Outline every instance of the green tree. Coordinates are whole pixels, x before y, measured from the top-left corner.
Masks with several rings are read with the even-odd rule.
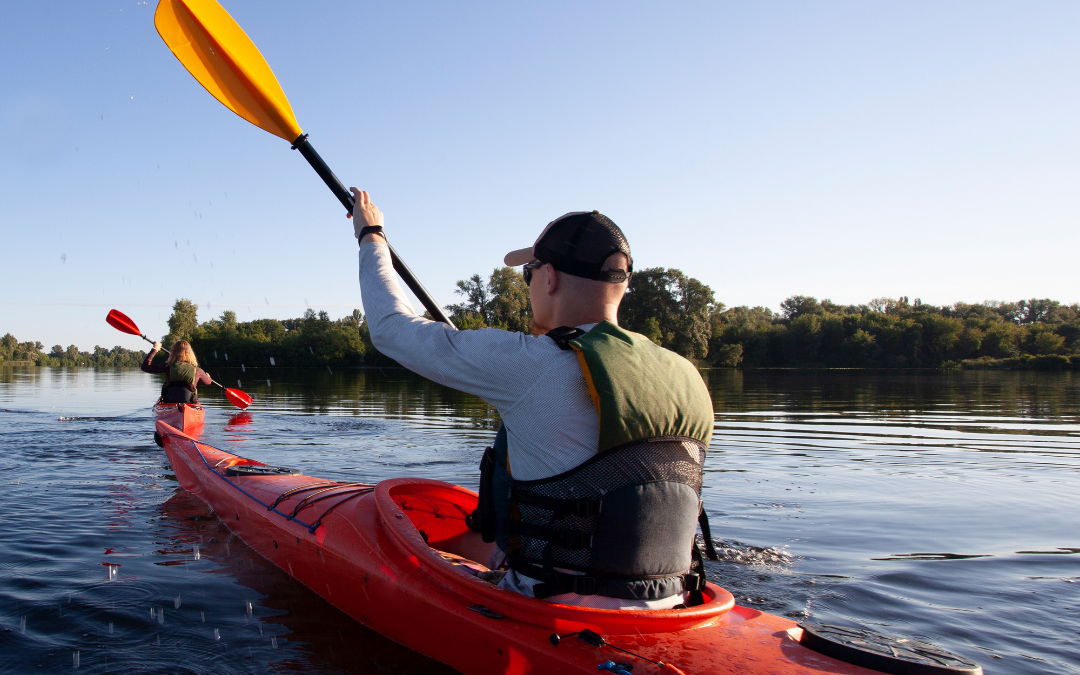
[[[792,320],[802,316],[824,313],[816,298],[809,296],[796,295],[788,298],[781,302],[781,310],[785,318]]]
[[[235,333],[237,329],[238,324],[236,312],[231,310],[227,310],[222,313],[221,320],[222,327],[227,334]]]
[[[467,324],[471,328],[481,328],[489,326],[488,315],[488,306],[490,299],[487,285],[479,274],[475,274],[466,280],[457,280],[455,293],[464,296],[465,301],[461,303],[448,305],[452,320],[457,324]]]
[[[199,328],[197,318],[198,306],[185,298],[180,298],[173,304],[173,312],[168,320],[169,332],[162,340],[167,347],[179,340],[186,340],[190,341],[195,337]]]
[[[528,288],[520,272],[510,267],[495,268],[486,283],[480,274],[473,274],[469,279],[457,281],[455,293],[464,296],[464,302],[447,305],[451,318],[459,329],[466,330],[490,327],[526,333],[530,331],[532,316]]]
[[[1060,353],[1066,340],[1048,327],[1046,327],[1041,330],[1034,331],[1032,342],[1033,350],[1036,355],[1050,355]]]
[[[487,304],[488,323],[493,327],[518,332],[529,333],[532,315],[528,288],[521,273],[516,269],[508,267],[500,267],[493,271],[488,282],[488,292],[490,299]]]
[[[619,324],[628,330],[644,334],[655,342],[688,358],[704,358],[708,355],[712,314],[720,308],[715,301],[713,291],[708,286],[676,269],[652,268],[635,272],[630,281],[627,292],[619,309]]]

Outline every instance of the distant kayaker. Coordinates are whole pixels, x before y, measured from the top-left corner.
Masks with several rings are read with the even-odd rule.
[[[164,363],[152,364],[153,359],[162,349],[162,342],[154,342],[151,350],[141,365],[141,369],[145,372],[154,374],[167,373],[167,378],[161,390],[161,400],[166,403],[197,403],[197,384],[211,384],[213,379],[198,366],[198,362],[190,343],[184,340],[178,340],[169,351],[169,356]]]
[[[617,312],[632,273],[631,250],[621,229],[598,211],[569,213],[549,223],[532,246],[506,254],[504,264],[522,267],[533,312],[533,335],[494,329],[459,331],[417,315],[396,281],[383,229],[384,217],[365,192],[355,189],[354,232],[359,241],[360,283],[371,339],[379,351],[417,373],[438,383],[479,396],[497,409],[503,424],[481,463],[480,505],[472,519],[484,542],[495,542],[496,551],[464,539],[451,552],[507,571],[498,584],[507,589],[560,603],[611,609],[664,608],[700,603],[705,571],[694,539],[699,521],[702,468],[713,425],[711,398],[696,368],[685,359],[617,326]]]

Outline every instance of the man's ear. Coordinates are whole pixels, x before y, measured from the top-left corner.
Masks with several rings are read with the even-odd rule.
[[[559,279],[558,272],[551,263],[549,263],[545,266],[547,271],[546,290],[547,295],[554,295],[558,289],[560,281]]]

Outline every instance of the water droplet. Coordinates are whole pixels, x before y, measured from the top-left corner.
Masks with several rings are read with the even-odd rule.
[[[226,361],[228,361],[228,357],[227,353],[224,353],[224,357]]]
[[[181,596],[178,594],[174,600],[174,609],[179,609],[181,606]]]
[[[160,625],[164,625],[164,612],[163,608],[159,607],[156,613],[157,617],[157,621]]]
[[[246,372],[246,368],[244,364],[243,363],[241,364],[242,368],[242,372]]]
[[[272,646],[275,649],[279,648],[278,647],[276,636],[271,636],[271,640]]]
[[[80,654],[77,650],[73,652],[73,667],[77,669],[80,665]]]
[[[272,366],[274,366],[276,365],[274,357],[270,357],[270,362]]]
[[[332,373],[332,371],[329,365],[328,367],[327,365],[327,367],[328,373],[329,371],[331,375]]]
[[[198,561],[201,557],[200,548],[198,544],[195,544],[193,550],[194,559]]]
[[[238,378],[237,383],[237,388],[242,388],[242,384],[240,380]]]
[[[251,616],[253,612],[253,607],[251,601],[247,601],[246,604],[246,612],[248,616]]]
[[[269,379],[266,380],[267,384],[267,387],[270,387],[271,385],[271,383]]]
[[[215,628],[213,632],[214,638],[216,640],[220,640],[220,636],[219,629]]]

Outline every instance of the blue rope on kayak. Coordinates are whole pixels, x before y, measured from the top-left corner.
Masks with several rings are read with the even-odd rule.
[[[278,497],[272,504],[268,504],[250,494],[238,485],[216,470],[216,466],[221,464],[224,460],[211,467],[201,451],[198,442],[184,436],[167,434],[171,437],[179,437],[190,441],[209,471],[253,501],[288,520],[294,522],[308,529],[309,534],[314,534],[315,530],[321,525],[324,518],[341,504],[354,498],[374,491],[374,485],[359,483],[315,483],[290,489]],[[339,496],[344,496],[328,508],[310,525],[296,517],[300,510],[320,501]],[[287,514],[277,509],[277,505],[289,496],[305,489],[316,489],[324,485],[324,489],[304,497],[297,505],[291,514]],[[354,488],[356,489],[344,495],[340,492],[310,499],[322,493],[337,489],[347,489]],[[209,446],[219,452],[235,457],[240,456]]]

